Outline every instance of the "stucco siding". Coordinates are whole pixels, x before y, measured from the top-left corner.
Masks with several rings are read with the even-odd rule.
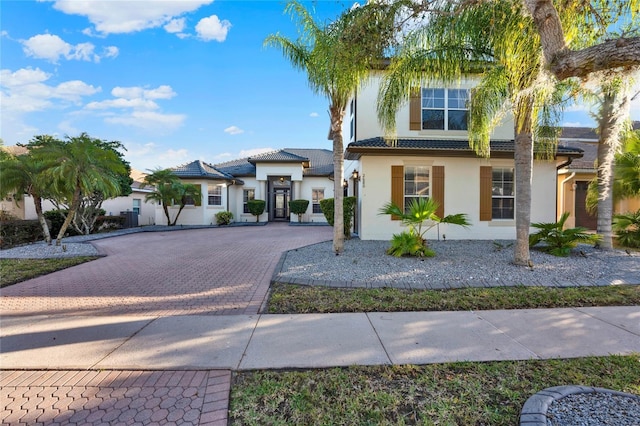
[[[386,135],[377,119],[377,104],[378,88],[383,76],[379,73],[372,76],[368,82],[359,89],[356,98],[356,133],[357,141]],[[414,131],[409,129],[409,103],[406,102],[400,106],[396,116],[396,136],[400,138],[427,138],[450,139],[468,139],[468,131],[451,131],[429,130]],[[491,138],[495,139],[510,140],[514,138],[514,124],[511,116],[507,115],[492,133]],[[451,88],[473,88],[477,83],[472,79],[462,79],[459,84],[452,84],[445,86]],[[345,116],[344,131],[345,140],[349,142],[349,119]],[[445,87],[444,84],[439,85],[434,83],[429,86],[435,88]]]
[[[445,166],[445,196],[444,209],[445,215],[460,213],[466,214],[472,225],[468,228],[443,224],[430,230],[427,235],[428,239],[441,238],[444,233],[447,239],[515,239],[515,220],[502,220],[480,221],[479,210],[480,166],[505,167],[513,167],[513,160],[497,160],[454,158],[402,157],[363,156],[361,160],[360,213],[360,237],[364,240],[386,240],[405,229],[399,221],[391,220],[391,216],[378,214],[380,208],[391,199],[391,165],[412,165]],[[553,221],[555,213],[555,164],[536,162],[534,168],[532,198],[532,221]]]

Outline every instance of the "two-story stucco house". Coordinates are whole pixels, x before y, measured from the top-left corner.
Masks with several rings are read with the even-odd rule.
[[[345,168],[347,176],[357,169],[357,179],[351,176],[350,187],[358,199],[357,207],[356,232],[365,240],[389,239],[404,229],[399,221],[378,213],[380,208],[390,200],[401,206],[416,197],[431,197],[440,203],[439,215],[466,213],[472,225],[468,228],[443,225],[432,230],[428,238],[446,235],[446,239],[515,239],[515,196],[514,129],[513,120],[506,119],[491,135],[491,158],[481,158],[469,148],[467,126],[468,102],[473,80],[464,80],[456,87],[422,87],[397,114],[397,142],[389,145],[376,118],[377,94],[381,76],[374,74],[369,83],[361,88],[352,99],[345,124],[345,139],[350,141],[347,146]],[[533,168],[531,222],[554,222],[556,218],[556,192],[557,170],[571,158],[582,156],[581,150],[559,146],[554,161],[536,161]]]
[[[265,200],[266,206],[265,213],[259,217],[259,222],[284,221],[298,222],[297,216],[289,211],[289,201],[297,199],[310,200],[307,212],[301,217],[304,222],[327,222],[320,208],[320,200],[333,197],[333,173],[332,152],[324,149],[293,149],[289,148],[214,165],[199,160],[172,168],[173,172],[184,182],[200,185],[203,196],[201,206],[186,206],[179,216],[178,224],[216,224],[215,215],[221,211],[229,211],[234,215],[234,222],[255,222],[257,218],[249,212],[247,201],[253,199]],[[159,206],[156,210],[156,223],[166,223],[162,210]],[[174,215],[178,207],[173,206],[170,210]]]

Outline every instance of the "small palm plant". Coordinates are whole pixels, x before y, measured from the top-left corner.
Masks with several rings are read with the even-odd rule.
[[[529,236],[529,244],[531,248],[541,242],[546,244],[542,250],[556,256],[565,257],[569,255],[572,249],[576,247],[578,243],[595,244],[601,240],[601,235],[588,233],[586,228],[579,227],[564,229],[565,222],[569,216],[569,212],[564,212],[559,221],[550,223],[533,223],[530,225],[540,230]]]
[[[640,209],[639,211],[615,215],[613,219],[613,229],[616,234],[618,241],[622,246],[627,247],[640,248]]]
[[[417,198],[410,201],[406,212],[401,208],[392,202],[387,203],[379,210],[380,214],[384,214],[399,217],[402,222],[408,229],[399,234],[394,234],[391,242],[391,246],[387,251],[388,254],[398,257],[405,255],[433,257],[435,253],[428,245],[424,237],[427,232],[438,224],[443,223],[451,224],[468,227],[470,224],[465,214],[455,214],[446,216],[441,218],[436,214],[439,204],[432,199],[422,198]]]

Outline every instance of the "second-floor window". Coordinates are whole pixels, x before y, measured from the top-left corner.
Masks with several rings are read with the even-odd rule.
[[[208,188],[208,205],[212,205],[218,206],[222,205],[222,187],[219,185],[209,185]]]
[[[407,211],[411,200],[419,198],[428,198],[430,193],[429,176],[429,166],[404,166],[404,206],[405,212]]]
[[[423,88],[421,92],[422,118],[422,130],[467,130],[469,89]]]

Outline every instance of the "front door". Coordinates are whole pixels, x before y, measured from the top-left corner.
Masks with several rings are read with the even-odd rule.
[[[597,217],[589,213],[586,208],[586,200],[589,182],[587,181],[576,181],[575,198],[575,226],[585,227],[585,228],[594,230],[597,229]]]
[[[288,220],[289,216],[288,201],[289,203],[289,189],[276,189],[274,192],[274,220]]]

